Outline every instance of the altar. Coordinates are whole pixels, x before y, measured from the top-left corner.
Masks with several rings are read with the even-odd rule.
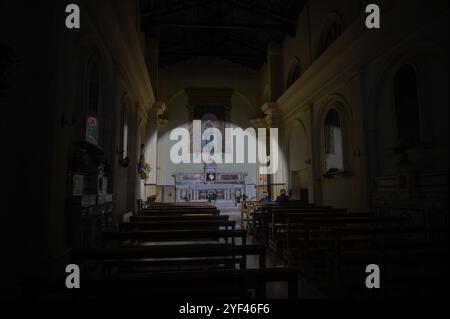
[[[246,188],[245,179],[248,174],[240,173],[222,173],[206,172],[204,173],[181,173],[175,174],[176,186],[176,201],[178,202],[193,201],[191,202],[207,201],[210,197],[210,195],[215,194],[218,201],[224,201],[235,202],[237,198],[239,198],[245,194]]]
[[[175,180],[175,202],[204,202],[213,197],[218,202],[227,203],[227,202],[235,204],[237,199],[245,195],[249,195],[250,189],[254,192],[255,187],[250,185],[246,185],[246,180],[248,173],[231,172],[221,172],[212,157],[210,161],[203,161],[204,165],[203,171],[191,172],[187,171],[171,173]],[[189,114],[188,122],[191,139],[190,150],[194,150],[194,125],[189,125],[196,120],[201,122],[201,137],[206,129],[218,129],[222,134],[222,145],[225,145],[225,130],[227,123],[231,123],[231,98],[233,94],[233,90],[225,88],[224,89],[198,88],[187,88],[186,91],[189,101],[187,106]],[[214,141],[214,137],[210,137],[210,140],[201,140],[201,151],[209,144]],[[214,147],[210,152],[215,153]]]

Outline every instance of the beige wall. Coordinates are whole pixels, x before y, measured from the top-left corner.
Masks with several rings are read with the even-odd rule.
[[[448,75],[447,71],[448,59],[443,57],[448,50],[447,36],[436,34],[431,30],[447,30],[444,25],[448,19],[448,4],[444,1],[424,5],[423,1],[399,1],[383,6],[383,28],[379,31],[365,31],[363,9],[355,11],[360,6],[344,6],[356,8],[343,13],[338,1],[310,1],[308,21],[308,5],[299,18],[297,38],[286,38],[283,45],[285,79],[293,58],[297,56],[302,63],[305,74],[277,101],[290,133],[284,138],[287,146],[298,132],[298,119],[310,112],[313,120],[305,122],[306,130],[312,133],[308,140],[312,149],[315,201],[323,204],[346,207],[355,210],[367,210],[375,177],[395,173],[397,157],[392,151],[396,140],[393,125],[393,99],[388,87],[392,82],[395,65],[413,59],[419,66],[420,83],[423,131],[427,141],[433,141],[431,149],[413,152],[410,156],[421,174],[420,166],[435,171],[446,171],[444,162],[448,159],[448,148],[443,146],[448,142],[448,132],[444,132],[448,111],[448,96],[444,88],[448,83]],[[341,176],[331,180],[322,178],[323,170],[323,115],[332,99],[340,99],[346,107],[346,125],[348,132],[345,142],[347,146],[347,159],[349,176]],[[336,12],[343,18],[346,32],[321,57],[315,58],[322,26],[330,12]],[[290,171],[301,169],[304,157],[297,148],[291,146]],[[436,166],[429,162],[444,158]],[[308,35],[310,21],[311,41]],[[369,123],[376,123],[374,128]],[[361,153],[361,157],[353,155]]]
[[[9,39],[20,61],[18,73],[14,73],[14,89],[6,100],[1,98],[0,104],[11,111],[10,119],[22,119],[27,138],[18,137],[22,145],[16,152],[16,158],[27,159],[21,167],[25,175],[21,178],[16,174],[17,187],[13,187],[16,194],[20,193],[31,209],[11,211],[15,231],[7,241],[15,243],[14,247],[20,247],[28,251],[19,257],[15,251],[5,259],[14,261],[15,267],[6,272],[22,280],[24,274],[32,270],[36,276],[42,268],[48,275],[50,266],[61,265],[52,263],[61,259],[65,252],[65,204],[68,158],[73,142],[83,139],[87,95],[88,71],[90,63],[95,60],[100,70],[99,133],[99,146],[103,148],[114,171],[115,180],[111,191],[115,193],[115,213],[120,214],[134,207],[134,196],[129,198],[131,184],[136,184],[133,174],[135,170],[136,156],[132,157],[132,162],[129,169],[119,168],[116,151],[120,134],[120,110],[123,95],[127,94],[131,108],[130,120],[132,127],[140,120],[145,120],[147,111],[154,103],[152,88],[145,66],[136,17],[137,12],[136,1],[78,1],[82,14],[82,30],[69,30],[64,27],[66,1],[47,1],[43,3],[19,4],[11,1],[3,2],[0,12],[2,31]],[[67,120],[75,119],[75,125],[61,125],[62,117]],[[138,142],[134,136],[129,143],[136,146]],[[6,282],[1,288],[12,289]],[[136,154],[138,149],[130,149],[130,154]],[[48,17],[44,21],[37,17]]]
[[[445,53],[449,47],[443,34],[434,34],[432,30],[445,30],[444,25],[448,19],[448,5],[444,0],[429,4],[419,0],[411,1],[382,1],[382,29],[377,31],[365,29],[365,1],[354,1],[344,6],[340,1],[309,1],[298,18],[296,37],[286,37],[281,46],[282,54],[281,68],[269,70],[267,63],[258,71],[252,71],[231,63],[215,59],[196,59],[160,70],[160,98],[168,103],[167,117],[170,125],[161,133],[159,159],[160,163],[166,163],[169,145],[167,131],[186,122],[187,113],[174,111],[186,109],[187,99],[182,89],[193,86],[231,87],[246,97],[240,101],[234,96],[233,120],[242,119],[242,125],[246,126],[247,118],[256,117],[262,118],[268,116],[269,126],[274,114],[283,121],[275,124],[282,132],[280,138],[284,152],[280,161],[286,160],[286,170],[273,179],[289,186],[296,185],[297,181],[291,181],[292,171],[301,174],[302,183],[308,185],[311,202],[348,208],[353,211],[364,211],[369,209],[375,178],[396,173],[398,157],[391,151],[395,146],[395,137],[392,93],[389,88],[397,65],[412,59],[418,65],[424,139],[433,143],[432,149],[412,152],[410,156],[421,174],[420,168],[431,167],[433,171],[446,171],[445,164],[433,165],[429,162],[437,158],[448,158],[446,123],[448,100],[445,88],[448,82]],[[325,114],[332,104],[337,102],[341,105],[341,114],[344,127],[344,146],[345,174],[331,179],[324,178],[324,146],[323,125]],[[281,72],[285,88],[287,77],[295,60],[300,61],[304,73],[300,79],[281,96],[265,115],[262,110],[266,102],[270,102],[270,89],[279,85],[270,83],[270,72]],[[325,28],[334,16],[341,18],[345,33],[325,52],[318,57],[318,47]],[[188,170],[202,170],[202,168],[173,167],[169,165],[160,165],[159,182],[171,184],[174,180],[169,176],[174,172]]]
[[[172,175],[176,173],[203,172],[203,165],[188,164],[174,165],[170,159],[170,149],[175,143],[170,140],[170,133],[174,128],[181,127],[188,128],[188,98],[185,89],[194,87],[201,88],[229,88],[235,91],[231,97],[231,125],[246,129],[250,127],[249,120],[261,113],[257,106],[260,100],[260,95],[258,87],[259,72],[224,60],[216,59],[196,59],[165,68],[160,70],[159,75],[160,80],[159,85],[160,98],[166,102],[166,110],[163,116],[169,123],[159,131],[158,154],[158,175],[157,184],[162,186],[173,185],[174,181]],[[224,172],[248,173],[247,184],[256,184],[256,166],[252,164],[238,164],[234,165],[220,164],[217,171]]]

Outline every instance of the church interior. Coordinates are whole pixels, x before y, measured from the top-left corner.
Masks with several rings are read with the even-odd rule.
[[[89,299],[103,298],[310,299],[415,299],[448,297],[448,50],[448,1],[444,0],[345,0],[77,0],[73,2],[54,0],[28,2],[0,0],[0,106],[8,113],[2,116],[4,176],[8,209],[2,210],[2,273],[0,297],[41,299],[60,298]],[[265,136],[266,155],[275,151],[268,133],[277,130],[277,170],[272,174],[262,174],[260,161],[254,162],[249,134],[237,137],[231,149],[244,160],[226,161],[173,162],[174,130],[184,129],[188,137],[188,156],[192,160],[194,145],[226,145],[216,138],[195,140],[192,132],[197,121],[202,133],[212,130],[226,135],[226,131],[258,132]],[[380,28],[368,28],[366,7],[373,2],[380,7]],[[74,2],[79,10],[79,27],[68,28],[66,7]]]

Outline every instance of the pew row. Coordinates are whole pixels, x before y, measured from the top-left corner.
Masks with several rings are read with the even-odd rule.
[[[107,231],[102,233],[103,247],[106,247],[106,242],[115,241],[119,242],[119,246],[125,242],[129,242],[129,246],[133,246],[136,242],[140,243],[151,242],[149,243],[164,242],[182,242],[205,241],[219,241],[222,239],[227,243],[231,238],[231,243],[235,244],[237,239],[241,239],[241,243],[245,246],[246,242],[247,232],[244,230],[160,230],[156,231],[126,231],[122,232],[118,231]]]
[[[298,299],[298,270],[285,268],[271,268],[269,269],[233,269],[150,273],[131,275],[120,275],[97,277],[85,276],[83,280],[83,289],[75,289],[69,290],[64,287],[65,278],[27,278],[24,282],[24,291],[27,297],[43,299],[65,298],[86,299],[120,298],[120,300],[127,299],[156,299],[179,298],[183,300],[194,298],[199,299],[213,299],[224,298],[229,299],[246,298],[267,299],[267,284],[283,282],[288,283],[288,299]]]
[[[212,267],[224,264],[230,266],[233,270],[238,264],[240,269],[247,269],[247,256],[256,256],[258,259],[258,266],[261,270],[266,267],[265,258],[265,247],[260,245],[240,245],[216,244],[214,245],[165,245],[136,248],[100,249],[74,250],[71,255],[72,259],[75,263],[83,263],[95,261],[100,262],[101,267],[100,271],[111,273],[112,267],[121,268],[126,268],[136,272],[140,269],[152,268],[159,271],[169,267],[180,269],[194,267],[201,269],[204,267]]]

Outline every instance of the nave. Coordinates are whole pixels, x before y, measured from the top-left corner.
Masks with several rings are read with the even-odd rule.
[[[186,298],[324,299],[434,299],[448,296],[448,248],[448,47],[448,0],[380,0],[381,29],[367,28],[366,2],[358,0],[95,0],[29,2],[6,0],[0,2],[0,106],[7,112],[2,116],[5,202],[9,209],[2,209],[1,270],[0,298],[147,298],[171,300],[178,296],[186,303]],[[67,5],[79,7],[80,29],[67,27]],[[227,151],[227,135],[230,131],[237,143]],[[77,268],[82,288],[75,288]]]

